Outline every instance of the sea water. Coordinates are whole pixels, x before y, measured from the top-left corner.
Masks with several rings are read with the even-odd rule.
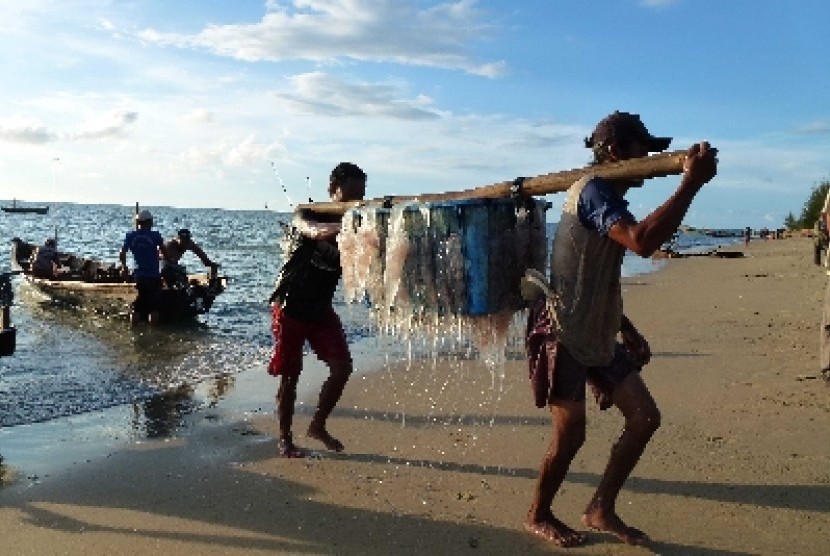
[[[47,460],[83,458],[84,450],[94,450],[113,443],[170,436],[186,424],[186,415],[229,399],[244,411],[272,412],[276,379],[270,392],[263,392],[259,381],[251,381],[249,371],[265,373],[272,346],[268,300],[281,261],[278,240],[284,223],[292,216],[268,211],[240,211],[143,207],[154,213],[154,227],[168,238],[185,226],[210,257],[221,264],[220,273],[229,277],[227,290],[217,298],[210,312],[186,327],[151,329],[145,326],[131,328],[124,318],[110,318],[52,305],[19,277],[13,278],[15,299],[10,315],[17,330],[17,347],[14,355],[0,358],[0,454],[8,464],[37,472]],[[10,251],[10,240],[15,237],[37,244],[56,236],[60,250],[116,263],[125,234],[133,227],[134,206],[51,203],[48,215],[0,213],[0,237]],[[435,350],[435,345],[399,341],[375,333],[370,324],[368,308],[359,304],[345,304],[339,291],[334,300],[353,350],[357,374],[381,369],[385,363],[408,360],[415,351]],[[318,390],[325,369],[309,355],[298,395],[309,400]],[[650,272],[665,264],[626,256],[623,271],[628,276]],[[202,271],[202,264],[190,253],[182,261],[190,271]],[[0,271],[10,269],[9,261],[0,259]],[[514,342],[512,349],[520,355],[521,345]],[[547,226],[550,240],[556,224]]]

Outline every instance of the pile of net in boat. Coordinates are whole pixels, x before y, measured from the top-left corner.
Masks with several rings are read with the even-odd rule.
[[[520,281],[526,269],[531,268],[544,272],[546,264],[546,243],[545,212],[549,204],[541,200],[504,198],[403,204],[390,208],[367,206],[347,211],[344,215],[338,241],[343,271],[343,289],[346,302],[365,302],[369,304],[375,325],[383,332],[410,338],[415,333],[430,337],[453,335],[460,340],[468,338],[481,350],[503,347],[514,314],[525,306],[520,293]]]

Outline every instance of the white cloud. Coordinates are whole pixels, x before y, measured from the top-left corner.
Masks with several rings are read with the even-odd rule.
[[[403,98],[404,92],[400,86],[385,83],[348,82],[320,71],[290,77],[289,81],[293,87],[293,92],[285,93],[277,93],[279,97],[289,102],[302,112],[324,116],[362,116],[381,117],[408,120],[425,120],[439,117],[438,111],[431,107],[432,101],[428,96],[421,94],[412,99]]]
[[[77,131],[71,134],[69,139],[82,140],[91,140],[104,139],[123,136],[125,134],[127,127],[137,120],[138,114],[135,112],[123,110],[119,110],[99,117],[94,118],[80,125]]]
[[[268,143],[259,140],[253,133],[238,143],[223,142],[214,145],[188,148],[177,158],[194,168],[215,167],[242,168],[248,166],[260,166],[264,167],[268,160],[285,151],[285,147],[281,143],[275,142]]]
[[[57,140],[57,135],[49,131],[47,127],[38,121],[29,119],[15,118],[0,123],[0,140],[18,143],[31,144],[43,144]]]
[[[298,60],[331,63],[347,60],[384,62],[458,70],[487,77],[498,77],[507,70],[504,61],[479,62],[472,59],[468,51],[469,44],[487,35],[487,27],[480,23],[476,0],[461,0],[421,10],[412,0],[294,0],[290,2],[271,1],[267,5],[269,10],[259,22],[251,24],[211,25],[196,34],[166,33],[151,28],[138,32],[138,37],[148,43],[206,50],[248,62]]]
[[[185,123],[206,124],[214,123],[214,114],[208,110],[204,109],[195,109],[181,116],[180,120]]]
[[[817,121],[810,122],[795,130],[795,133],[799,134],[814,135],[826,135],[830,134],[830,122],[823,120],[815,120]]]

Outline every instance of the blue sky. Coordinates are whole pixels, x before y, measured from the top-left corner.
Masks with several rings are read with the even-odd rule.
[[[4,23],[0,43],[4,83],[0,89],[0,199],[228,208],[291,210],[287,201],[324,200],[329,170],[340,161],[356,162],[369,174],[368,197],[448,191],[583,166],[590,160],[582,141],[601,117],[616,109],[640,113],[653,134],[674,136],[673,150],[705,139],[720,149],[720,174],[699,194],[684,223],[704,227],[779,227],[789,212],[798,215],[812,187],[830,177],[830,4],[824,0],[795,0],[783,2],[692,0],[466,0],[439,2],[420,0],[239,0],[215,1],[0,0]],[[677,177],[653,180],[630,195],[634,215],[644,217],[672,192]],[[562,194],[549,196],[555,207],[561,206]]]

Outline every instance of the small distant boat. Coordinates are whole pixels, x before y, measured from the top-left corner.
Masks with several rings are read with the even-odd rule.
[[[13,206],[4,206],[0,207],[3,212],[12,213],[22,213],[45,214],[49,211],[49,206],[18,206],[16,199],[14,199],[12,205]]]
[[[122,276],[115,264],[77,256],[69,253],[59,253],[62,271],[55,278],[37,278],[31,272],[30,258],[37,246],[15,237],[12,241],[11,264],[13,269],[22,272],[24,280],[58,304],[75,307],[104,315],[128,315],[136,295],[135,284],[131,276]],[[213,271],[209,274],[191,274],[184,276],[182,282],[162,289],[161,319],[165,322],[188,320],[209,311],[215,298],[223,292],[227,283],[227,277],[219,276]]]

